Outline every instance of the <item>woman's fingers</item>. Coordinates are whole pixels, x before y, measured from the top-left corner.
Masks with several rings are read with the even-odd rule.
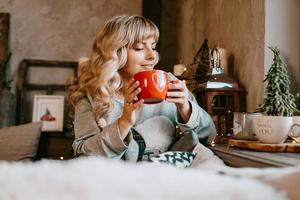
[[[139,87],[139,83],[138,81],[130,80],[132,81],[128,82],[127,88],[125,88],[125,100],[130,103],[131,102],[137,101],[137,95],[141,92],[141,88]]]
[[[178,80],[174,80],[176,81],[171,81],[168,85],[168,90],[171,91],[183,91],[185,88],[185,86],[182,81]]]
[[[133,79],[129,81],[127,83],[127,80],[124,84],[125,92],[128,91],[129,87],[133,84],[134,80]]]
[[[127,88],[125,88],[125,93],[130,94],[139,86],[139,82],[132,79],[133,80],[130,80],[127,84]]]
[[[139,109],[143,106],[144,100],[142,99],[139,100],[135,102],[129,102],[125,103],[128,104],[124,107],[127,107],[129,113],[135,112],[134,111]]]
[[[166,100],[169,102],[179,104],[184,104],[186,100],[185,98],[167,98]]]
[[[133,92],[128,95],[128,100],[132,102],[136,102],[138,100],[137,95],[141,92],[141,88],[138,86],[132,91]]]
[[[167,92],[167,97],[174,98],[179,98],[177,97],[182,98],[180,97],[185,97],[185,93],[180,91],[176,92],[178,91],[174,92]]]
[[[133,104],[135,110],[136,109],[140,109],[143,105],[144,101],[145,100],[141,99],[139,100]]]
[[[141,92],[141,88],[139,87],[137,88],[130,94],[130,98],[132,98],[135,102],[137,99],[137,95]]]
[[[188,90],[186,86],[183,81],[177,80],[172,80],[168,85],[167,101],[177,104],[183,104],[187,101],[188,95]]]
[[[187,99],[185,96],[184,92],[169,92],[168,91],[166,100],[169,102],[177,104],[184,104]]]
[[[167,97],[172,98],[187,98],[188,96],[188,91],[186,87],[183,83],[179,83],[177,84],[170,84],[170,87],[168,88]]]

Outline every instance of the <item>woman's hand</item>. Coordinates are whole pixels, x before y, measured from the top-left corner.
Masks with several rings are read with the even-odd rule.
[[[139,100],[137,99],[137,95],[141,92],[141,88],[139,86],[139,82],[134,80],[132,80],[124,84],[124,102],[123,113],[121,117],[119,118],[118,123],[121,133],[122,138],[124,139],[129,131],[129,130],[135,123],[137,119],[137,112],[142,106],[144,101],[143,99]]]
[[[190,104],[188,100],[188,90],[184,82],[179,80],[169,81],[168,88],[167,98],[166,100],[170,102],[175,103],[177,109],[185,123],[188,121],[192,111],[191,108]]]

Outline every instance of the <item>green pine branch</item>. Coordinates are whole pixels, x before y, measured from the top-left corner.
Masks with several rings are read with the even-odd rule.
[[[281,59],[280,50],[276,47],[268,47],[272,51],[274,55],[273,62],[264,80],[267,84],[264,98],[262,103],[257,110],[264,113],[268,115],[279,116],[293,116],[293,114],[297,112],[300,113],[296,106],[295,101],[296,100],[293,94],[290,93],[290,81],[288,73],[285,62]]]

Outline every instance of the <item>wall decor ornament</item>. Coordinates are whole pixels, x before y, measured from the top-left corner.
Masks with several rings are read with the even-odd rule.
[[[211,71],[209,70],[210,66],[209,61],[209,53],[208,40],[206,39],[205,38],[200,48],[196,54],[193,60],[193,63],[197,63],[198,64],[195,76],[197,84],[205,82],[207,82],[209,78],[211,75]]]
[[[32,121],[35,122],[39,121],[43,121],[42,131],[55,131],[62,132],[63,130],[63,126],[64,104],[64,96],[58,95],[35,95],[34,97],[33,116]]]

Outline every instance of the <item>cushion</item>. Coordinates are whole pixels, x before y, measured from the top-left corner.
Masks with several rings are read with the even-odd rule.
[[[0,160],[11,160],[9,161],[18,160],[32,160],[36,157],[42,125],[42,122],[36,122],[32,123],[0,129]]]
[[[182,151],[167,151],[169,152],[165,152],[158,155],[150,158],[150,162],[151,161],[155,163],[161,163],[170,164],[175,166],[179,168],[184,168],[189,167],[192,163],[196,155],[196,154],[192,152]]]

